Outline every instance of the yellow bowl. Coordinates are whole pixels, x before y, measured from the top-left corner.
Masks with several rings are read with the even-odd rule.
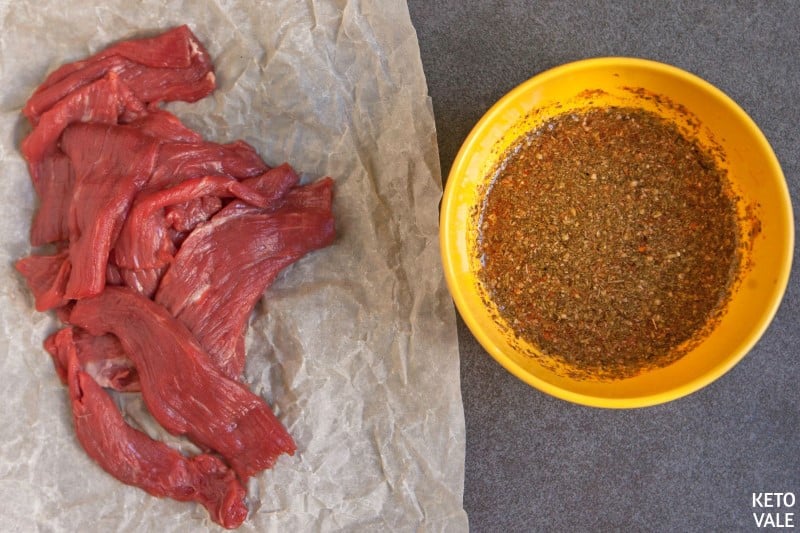
[[[794,235],[792,210],[787,186],[777,158],[759,128],[734,101],[706,81],[672,66],[635,58],[601,58],[579,61],[551,69],[528,80],[499,100],[480,120],[465,141],[454,162],[445,188],[440,215],[440,245],[447,283],[458,310],[477,340],[501,365],[523,381],[551,395],[576,403],[609,408],[633,408],[661,403],[682,397],[707,385],[728,371],[751,349],[769,325],[781,301],[790,273]],[[745,268],[721,320],[709,335],[681,359],[664,368],[648,371],[632,378],[614,381],[571,378],[564,372],[545,367],[537,358],[525,353],[497,317],[495,305],[486,299],[476,273],[480,266],[476,251],[477,219],[491,171],[502,158],[506,149],[525,133],[558,114],[591,106],[603,107],[612,105],[638,107],[656,112],[687,130],[691,129],[701,144],[721,156],[719,163],[726,168],[735,192],[741,197],[737,207],[749,216],[752,237]]]

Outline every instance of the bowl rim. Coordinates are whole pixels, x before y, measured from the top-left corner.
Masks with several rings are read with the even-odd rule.
[[[644,58],[609,56],[583,59],[556,66],[537,74],[513,88],[493,104],[474,126],[462,144],[452,164],[442,197],[439,220],[440,225],[439,238],[440,252],[447,284],[457,309],[474,337],[489,354],[510,373],[529,385],[552,396],[574,403],[595,407],[619,409],[647,407],[675,400],[700,390],[724,375],[748,353],[763,335],[774,318],[783,300],[791,272],[794,244],[794,219],[788,186],[779,162],[765,135],[750,116],[730,97],[720,89],[696,75],[672,65]],[[733,354],[710,371],[699,375],[678,386],[662,392],[648,395],[620,398],[609,398],[574,392],[555,385],[529,373],[490,341],[482,326],[466,305],[465,296],[456,281],[455,264],[449,250],[456,248],[448,232],[447,222],[455,208],[454,192],[456,180],[465,172],[468,156],[482,131],[489,127],[510,103],[531,87],[574,71],[613,65],[615,67],[630,67],[652,70],[681,79],[708,93],[717,100],[753,133],[767,159],[771,174],[779,177],[778,184],[783,201],[781,206],[788,221],[786,255],[776,269],[778,289],[767,310],[754,325],[752,333]]]

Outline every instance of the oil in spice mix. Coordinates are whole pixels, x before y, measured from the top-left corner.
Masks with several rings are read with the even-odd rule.
[[[481,259],[480,280],[514,334],[575,371],[578,376],[611,379],[629,378],[646,369],[668,365],[682,356],[707,331],[724,308],[741,261],[736,206],[723,169],[695,141],[684,136],[675,125],[649,111],[636,108],[606,107],[559,115],[522,138],[509,150],[487,190],[480,218],[479,252]]]

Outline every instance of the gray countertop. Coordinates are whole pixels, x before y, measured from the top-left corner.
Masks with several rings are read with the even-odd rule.
[[[767,510],[793,513],[795,528],[800,524],[800,503],[789,509],[753,509],[753,492],[792,492],[800,499],[800,395],[798,254],[795,248],[792,278],[777,316],[758,344],[734,369],[706,388],[680,400],[645,409],[613,411],[579,406],[547,396],[516,379],[490,358],[459,319],[462,388],[467,434],[464,504],[473,531],[596,531],[619,530],[687,531],[756,531],[753,512]],[[460,145],[481,115],[501,96],[526,79],[553,66],[587,57],[615,55],[642,57],[669,63],[704,77],[736,100],[762,129],[772,145],[786,175],[796,214],[800,187],[800,11],[794,2],[701,2],[691,1],[615,2],[409,0],[409,9],[419,38],[422,60],[435,113],[442,170],[445,180]]]

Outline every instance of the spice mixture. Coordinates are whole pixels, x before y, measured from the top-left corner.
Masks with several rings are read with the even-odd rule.
[[[581,372],[605,379],[632,377],[643,369],[667,365],[684,354],[679,345],[700,335],[723,309],[739,266],[737,214],[734,201],[726,185],[726,176],[711,157],[672,124],[650,112],[640,109],[607,107],[558,116],[525,137],[510,150],[488,189],[480,220],[481,280],[504,318],[517,336]]]

